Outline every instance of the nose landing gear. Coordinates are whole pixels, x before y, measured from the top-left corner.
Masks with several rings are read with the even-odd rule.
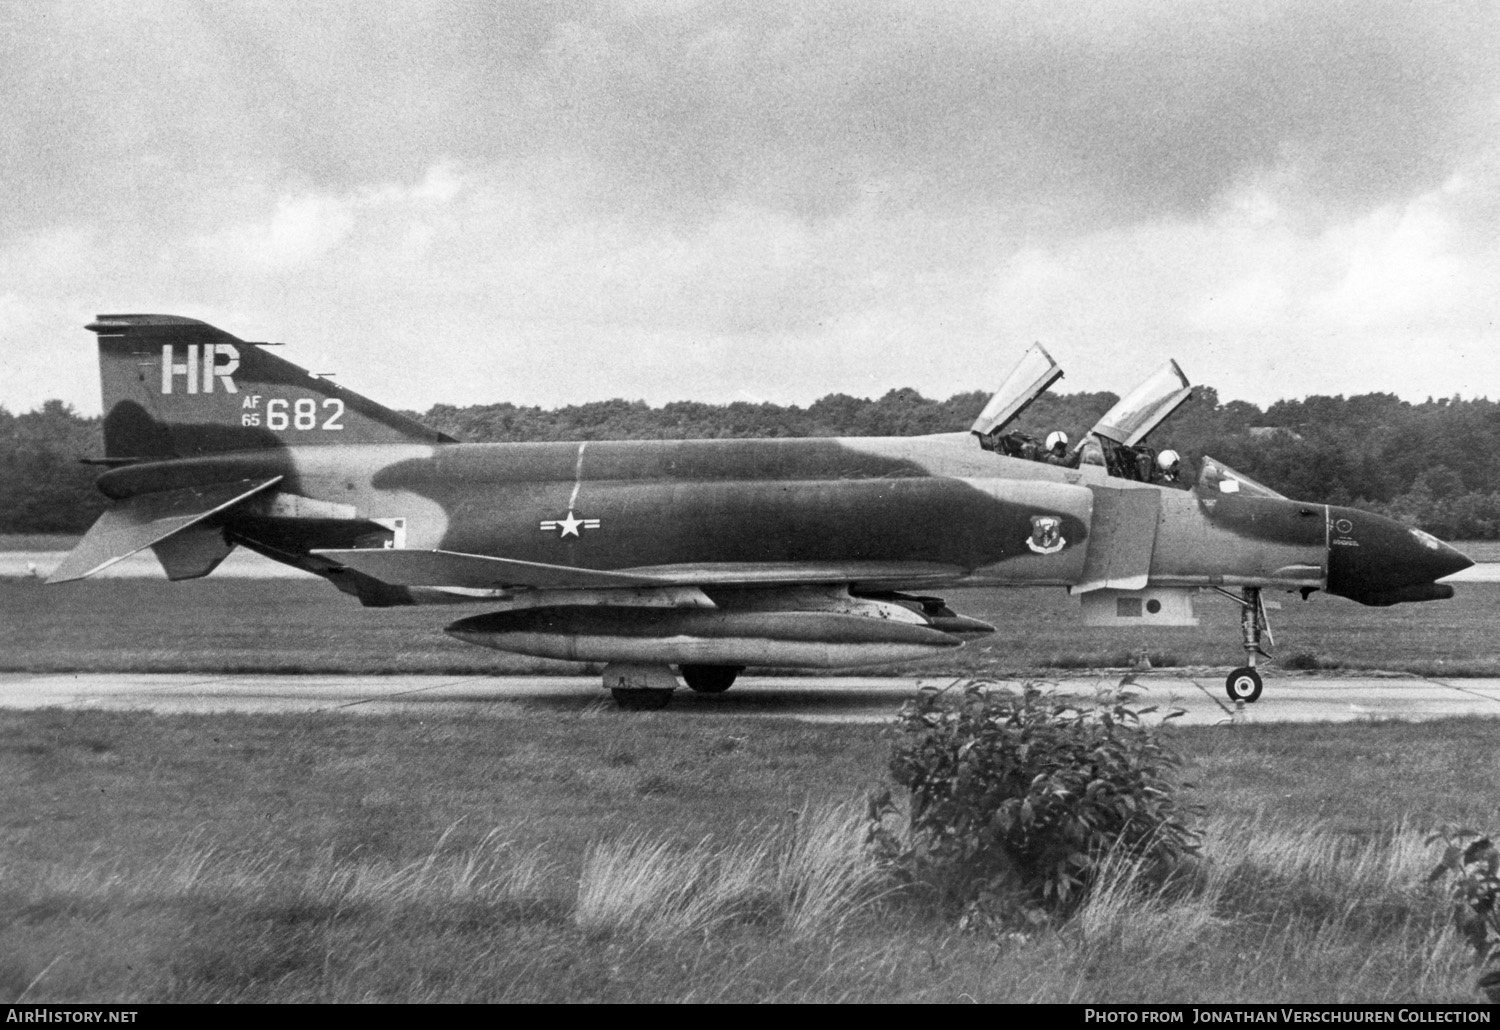
[[[1263,684],[1262,678],[1254,667],[1247,666],[1232,671],[1226,679],[1226,693],[1231,700],[1253,702],[1262,694]]]
[[[1231,701],[1255,702],[1262,693],[1263,681],[1256,668],[1257,657],[1270,658],[1272,653],[1265,647],[1274,648],[1274,640],[1259,587],[1245,587],[1238,596],[1220,588],[1214,588],[1241,604],[1241,625],[1243,645],[1248,665],[1231,671],[1226,679],[1226,692]]]

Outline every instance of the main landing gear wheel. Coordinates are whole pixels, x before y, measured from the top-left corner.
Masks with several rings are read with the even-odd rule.
[[[735,681],[738,674],[744,670],[742,666],[714,665],[682,665],[679,670],[688,687],[697,692],[716,694],[726,691]]]
[[[603,669],[603,686],[611,692],[612,696],[621,709],[628,711],[656,711],[664,708],[669,704],[677,685],[676,679],[667,665],[660,665],[625,663],[611,663]]]
[[[1242,667],[1231,672],[1226,679],[1226,691],[1231,701],[1255,702],[1261,695],[1263,686],[1262,678],[1254,668]]]

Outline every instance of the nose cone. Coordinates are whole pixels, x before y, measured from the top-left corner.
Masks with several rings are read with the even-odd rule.
[[[1354,509],[1333,507],[1329,511],[1329,564],[1328,591],[1370,605],[1387,605],[1402,602],[1441,599],[1453,596],[1452,587],[1435,581],[1473,565],[1472,559],[1431,535],[1384,517]]]
[[[1440,578],[1452,575],[1474,565],[1474,561],[1466,555],[1450,545],[1423,532],[1421,535],[1436,544],[1436,554],[1428,557],[1430,568]]]

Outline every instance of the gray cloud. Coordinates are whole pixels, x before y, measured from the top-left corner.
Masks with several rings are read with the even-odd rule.
[[[815,216],[846,209],[874,182],[900,207],[1003,209],[1029,229],[1200,211],[1239,180],[1282,169],[1331,209],[1365,207],[1436,184],[1494,125],[1500,93],[1500,8],[1491,3],[1152,3],[1110,4],[705,3],[692,5],[528,4],[162,5],[12,5],[1,62],[9,138],[2,173],[34,198],[6,211],[12,226],[69,211],[101,217],[161,218],[169,200],[250,180],[327,188],[417,178],[436,155],[500,167],[524,182],[544,181],[584,208],[688,220],[738,202]]]
[[[1500,6],[1486,0],[1414,4],[1392,0],[1116,0],[1108,3],[652,2],[263,4],[61,0],[0,6],[0,182],[0,353],[7,404],[57,395],[56,354],[69,354],[71,398],[94,395],[87,354],[58,347],[96,309],[168,310],[210,319],[250,335],[328,340],[335,366],[386,376],[382,396],[409,407],[462,399],[575,400],[597,395],[810,398],[820,392],[911,385],[936,393],[985,385],[997,353],[1042,338],[1081,358],[1070,386],[1108,389],[1135,375],[1141,353],[1234,370],[1225,396],[1275,397],[1316,338],[1322,389],[1446,389],[1462,368],[1465,386],[1491,382],[1495,313],[1492,284],[1500,273]],[[402,364],[413,340],[442,337],[445,357],[416,378]],[[1436,360],[1393,374],[1365,353],[1405,354],[1416,340]],[[496,369],[494,382],[457,370]]]

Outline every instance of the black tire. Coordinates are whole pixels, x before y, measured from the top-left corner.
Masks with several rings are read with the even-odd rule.
[[[739,666],[713,665],[682,665],[679,670],[688,687],[697,692],[708,693],[720,693],[726,691],[732,685],[743,668]]]
[[[621,709],[629,711],[655,711],[663,709],[670,703],[674,691],[667,689],[637,688],[615,688],[610,691],[614,699]]]
[[[1231,672],[1226,679],[1226,692],[1231,701],[1244,701],[1252,704],[1261,696],[1263,685],[1260,675],[1253,667],[1242,667]]]

